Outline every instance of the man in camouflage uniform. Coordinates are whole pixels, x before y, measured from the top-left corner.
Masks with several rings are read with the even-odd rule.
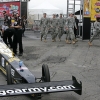
[[[43,15],[43,19],[42,17],[40,21],[40,26],[41,30],[40,28],[41,34],[41,42],[43,37],[44,37],[44,42],[46,42],[48,32],[49,28],[48,30],[49,24],[49,20],[46,16],[46,13],[44,13]]]
[[[65,27],[66,31],[68,31],[67,35],[68,33],[66,43],[70,43],[69,39],[70,40],[71,38],[72,43],[75,44],[75,40],[74,29],[74,25],[77,30],[77,27],[75,21],[75,17],[74,19],[72,12],[67,19],[66,22]]]
[[[58,33],[58,21],[55,14],[53,14],[53,18],[51,19],[50,20],[50,27],[52,39],[52,42],[56,42],[56,38]]]
[[[62,14],[60,14],[60,18],[58,20],[58,26],[59,30],[58,31],[58,36],[60,42],[61,40],[61,38],[64,33],[64,28],[65,20],[62,16]]]
[[[96,18],[96,21],[94,22],[93,35],[93,36],[90,40],[88,44],[89,44],[90,47],[92,44],[92,40],[93,42],[94,38],[100,34],[100,18]]]
[[[64,19],[64,32],[66,35],[66,41],[68,37],[68,30],[66,30],[66,26],[67,18],[66,16]]]

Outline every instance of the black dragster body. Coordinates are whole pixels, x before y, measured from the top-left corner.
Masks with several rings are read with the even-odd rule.
[[[42,82],[37,82],[36,81],[37,78],[36,78],[23,63],[22,66],[19,66],[20,59],[16,56],[13,53],[3,42],[4,41],[0,40],[0,70],[6,75],[7,79],[7,81],[8,85],[1,85],[0,88],[0,94],[1,98],[3,96],[10,96],[26,94],[38,94],[49,93],[60,92],[73,91],[80,95],[82,94],[82,82],[79,83],[74,76],[72,76],[72,80],[58,81],[50,82],[49,76],[49,72],[48,67],[43,65],[42,68],[42,74],[43,72],[41,79],[40,77],[40,81],[42,80]]]

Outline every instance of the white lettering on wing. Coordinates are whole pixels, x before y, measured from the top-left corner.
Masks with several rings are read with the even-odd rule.
[[[44,93],[49,92],[55,92],[64,91],[73,90],[76,88],[72,85],[67,85],[69,86],[55,86],[51,87],[53,86],[45,87],[32,88],[34,87],[30,88],[28,88],[16,89],[4,90],[0,91],[0,96],[2,96],[6,95],[4,96],[9,95],[14,95],[21,94],[25,94],[29,93],[27,94],[31,93],[29,94],[34,93],[41,93],[46,92]]]

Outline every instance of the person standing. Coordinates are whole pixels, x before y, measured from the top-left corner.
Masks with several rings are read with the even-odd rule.
[[[74,25],[77,30],[76,21],[75,23],[75,18],[74,18],[72,13],[70,14],[69,15],[69,16],[66,21],[65,28],[67,32],[68,30],[68,36],[66,42],[67,43],[71,43],[72,42],[72,44],[75,44],[75,40],[74,29]],[[71,38],[71,42],[70,41]]]
[[[40,21],[40,26],[41,38],[41,42],[43,37],[44,38],[44,42],[46,42],[47,36],[49,29],[49,18],[46,17],[46,13],[43,13],[43,16]]]
[[[55,14],[53,14],[53,18],[51,19],[50,20],[50,27],[52,39],[52,42],[56,42],[56,38],[58,33],[58,19],[57,19]]]
[[[14,28],[15,32],[14,30],[13,44],[13,51],[16,55],[17,53],[17,44],[19,44],[19,56],[22,56],[23,55],[23,51],[22,38],[22,32],[23,34],[22,27],[22,21],[19,15],[17,13],[16,16],[13,17],[15,18],[14,27],[13,25],[10,27]]]
[[[8,21],[8,16],[6,11],[3,11],[4,21],[4,23],[7,23]]]
[[[77,28],[77,30],[75,26],[74,27],[75,40],[77,42],[78,29],[78,25],[79,21],[76,16],[74,16]]]
[[[8,46],[7,37],[7,33],[6,35],[7,32],[5,31],[9,28],[6,22],[5,21],[3,26],[2,24],[2,35],[4,43]]]
[[[22,34],[24,37],[25,28],[27,21],[25,15],[22,17],[22,24],[23,34]]]
[[[90,47],[91,45],[92,47],[92,42],[96,36],[98,36],[100,33],[100,18],[98,17],[97,17],[95,22],[94,23],[93,32],[93,36],[88,43]]]
[[[4,24],[2,28],[3,38],[3,40],[8,47],[8,41],[11,49],[13,46],[12,42],[13,30],[10,28],[11,24],[11,16],[9,14],[8,16],[6,12],[2,13],[4,14]]]
[[[66,40],[64,41],[67,41],[68,35],[68,30],[66,30],[66,26],[67,18],[66,16],[64,19],[64,34],[66,34]]]
[[[60,16],[58,20],[58,29],[59,27],[58,36],[60,42],[61,40],[61,38],[64,33],[64,27],[65,21],[63,17],[62,18],[62,14],[60,14]]]

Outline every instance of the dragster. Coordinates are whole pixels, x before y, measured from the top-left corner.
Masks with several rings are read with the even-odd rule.
[[[80,95],[82,95],[82,81],[78,82],[74,76],[72,76],[72,80],[56,81],[51,82],[50,79],[50,74],[49,70],[48,65],[44,64],[42,66],[42,76],[39,78],[35,77],[24,64],[9,48],[2,40],[1,38],[0,41],[0,69],[6,77],[7,79],[7,85],[0,85],[0,97],[11,96],[23,95],[27,94],[34,95],[34,97],[39,98],[41,98],[41,94],[48,93],[63,92],[74,91],[76,93]],[[39,80],[38,82],[36,81]]]

